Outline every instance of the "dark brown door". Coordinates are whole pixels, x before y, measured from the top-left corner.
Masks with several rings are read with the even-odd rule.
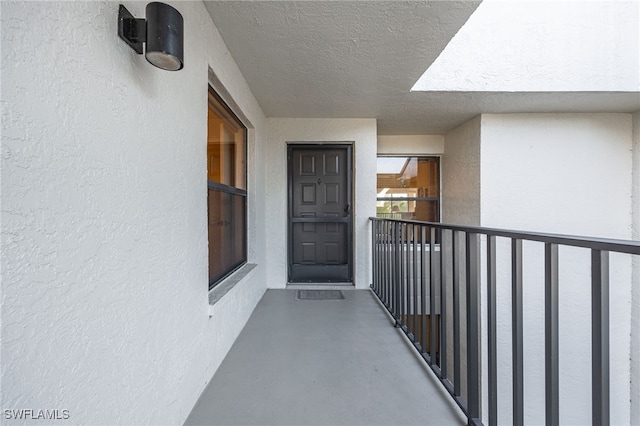
[[[352,278],[352,218],[351,163],[351,145],[288,145],[289,183],[289,282],[349,282]]]

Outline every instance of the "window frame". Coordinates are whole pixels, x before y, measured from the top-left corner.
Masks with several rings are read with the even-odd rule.
[[[210,291],[236,271],[248,263],[248,244],[249,240],[248,235],[248,190],[249,186],[248,177],[248,138],[249,129],[246,125],[224,99],[217,93],[210,83],[208,86],[208,95],[207,108],[211,110],[209,96],[212,96],[232,119],[236,121],[240,128],[244,129],[244,137],[243,139],[244,147],[243,151],[244,155],[244,189],[209,180],[208,167],[209,157],[207,151],[207,223],[209,223],[210,212],[209,189],[234,196],[241,196],[244,200],[244,213],[243,221],[244,225],[243,234],[243,250],[242,259],[227,270],[223,271],[221,275],[211,278],[210,263],[208,260],[208,290]],[[209,242],[209,229],[207,229],[207,237]],[[209,131],[209,125],[207,121],[207,134]],[[207,252],[209,257],[210,250],[209,246]]]
[[[378,158],[416,158],[416,160],[425,159],[437,159],[438,169],[438,195],[434,197],[418,197],[420,196],[412,197],[379,197],[378,194],[378,185],[377,187],[378,172],[376,172],[376,217],[378,217],[377,207],[377,203],[381,201],[400,202],[404,201],[408,202],[431,201],[436,201],[438,221],[434,223],[441,223],[442,219],[442,180],[441,157],[440,155],[418,154],[378,154],[376,157],[376,162]],[[415,221],[419,219],[411,219]]]

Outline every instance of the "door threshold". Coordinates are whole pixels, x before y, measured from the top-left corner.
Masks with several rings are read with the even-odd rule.
[[[355,288],[352,282],[345,283],[287,283],[286,289],[291,290],[346,290],[350,289]]]

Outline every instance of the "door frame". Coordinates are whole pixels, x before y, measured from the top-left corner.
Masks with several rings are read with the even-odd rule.
[[[292,219],[293,211],[293,186],[292,149],[313,149],[317,150],[326,149],[343,149],[346,151],[347,175],[347,200],[349,200],[350,210],[350,219],[347,223],[347,260],[348,276],[347,280],[325,280],[313,281],[313,283],[349,283],[353,284],[354,280],[353,272],[354,268],[354,234],[353,229],[355,205],[354,204],[354,182],[353,178],[354,158],[353,152],[354,148],[354,142],[287,142],[287,234],[287,283],[303,283],[312,281],[291,281],[291,277],[293,257],[293,223]]]

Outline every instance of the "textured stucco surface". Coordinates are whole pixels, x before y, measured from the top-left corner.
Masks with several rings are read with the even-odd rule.
[[[499,115],[483,114],[482,119],[482,225],[536,231],[629,239],[631,235],[631,114],[515,114]]]
[[[204,1],[207,7],[268,117],[377,118],[379,135],[445,134],[481,113],[584,112],[628,112],[640,110],[639,89],[620,89],[618,76],[623,75],[638,79],[639,29],[636,12],[610,13],[606,11],[637,5],[637,1],[519,1],[499,2],[447,1]],[[427,91],[409,91],[426,69],[439,71],[429,74]],[[485,8],[489,9],[489,24],[476,17]],[[598,92],[609,89],[635,92]],[[534,92],[521,93],[530,86]]]
[[[442,158],[442,222],[447,223],[480,226],[480,220],[480,124],[480,117],[478,116],[446,134],[444,154]]]
[[[481,226],[627,239],[631,239],[632,217],[631,195],[632,187],[632,114],[511,114],[507,115],[482,115],[481,160]],[[590,404],[591,392],[590,283],[589,254],[587,250],[560,248],[559,320],[560,324],[560,424],[587,424],[591,422]],[[533,424],[544,423],[544,362],[544,256],[542,244],[524,243],[525,422]],[[629,410],[631,295],[631,262],[628,256],[611,255],[610,328],[611,424],[629,424]],[[498,330],[510,330],[511,319],[510,264],[510,245],[508,240],[498,239]],[[499,423],[510,421],[510,370],[511,362],[510,339],[507,334],[498,338],[500,371],[499,376]]]
[[[631,424],[640,424],[640,256],[636,256],[633,261],[632,296],[631,349]],[[632,238],[635,240],[640,240],[640,111],[633,114],[633,176],[632,203],[633,221]]]
[[[439,113],[443,103],[436,108],[420,94],[412,94],[409,90],[416,80],[435,59],[480,3],[474,0],[450,1],[281,1],[205,1],[206,6],[267,116],[274,117],[324,118],[329,117],[354,118],[379,118],[378,129],[382,134],[422,134],[425,122],[452,121],[446,113]]]
[[[353,215],[354,269],[354,283],[357,288],[366,288],[371,284],[370,217],[375,215],[376,183],[376,121],[371,119],[306,119],[268,118],[268,135],[265,153],[266,171],[266,185],[269,196],[266,203],[265,220],[266,218],[268,255],[267,260],[267,284],[269,288],[285,288],[288,279],[287,266],[287,142],[297,143],[353,142],[354,163],[353,167],[354,201]]]
[[[68,409],[71,424],[181,424],[265,290],[264,267],[263,224],[257,215],[250,216],[250,261],[259,265],[210,310],[207,298],[206,118],[208,69],[209,65],[253,126],[249,155],[250,165],[263,156],[264,116],[201,3],[173,2],[185,19],[185,69],[175,73],[158,70],[126,46],[116,35],[118,2],[2,2],[2,368],[1,405],[3,409]],[[250,209],[263,210],[264,166],[249,167]],[[124,2],[134,16],[144,16],[144,2]]]
[[[412,90],[450,91],[533,92],[569,91],[636,92],[640,91],[640,6],[637,0],[603,1],[526,1],[485,0],[418,81]]]
[[[411,155],[441,155],[444,151],[445,136],[441,135],[379,135],[377,141],[377,153],[380,155],[406,154]]]
[[[442,201],[441,214],[443,223],[480,226],[480,159],[480,138],[481,134],[480,115],[470,120],[445,135],[444,148],[444,154],[441,159],[441,173]],[[467,362],[466,351],[466,327],[462,326],[461,331],[460,345],[461,357],[461,371],[466,371]],[[453,336],[453,309],[449,309],[447,321],[449,336]],[[449,365],[453,365],[453,337],[448,340]],[[461,381],[462,394],[466,396],[467,388],[467,379],[463,374]],[[461,307],[466,305],[466,293],[461,291],[460,298]],[[450,273],[447,294],[452,294],[452,277]],[[459,278],[463,283],[466,278],[466,272],[462,267]],[[448,270],[452,270],[449,256],[446,261]],[[465,315],[463,311],[460,323],[465,324]]]

